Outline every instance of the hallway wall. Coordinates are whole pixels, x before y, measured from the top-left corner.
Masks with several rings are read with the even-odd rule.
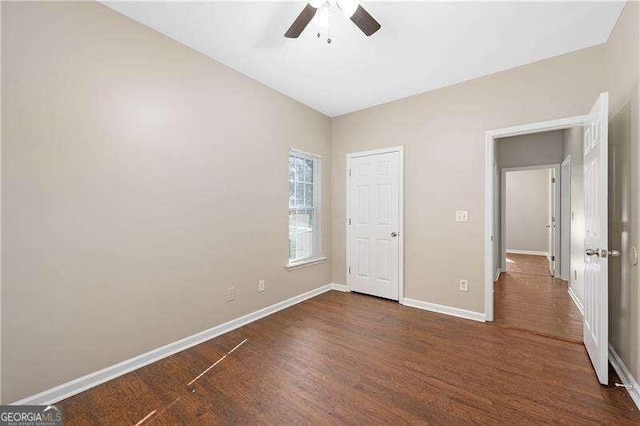
[[[548,222],[549,200],[549,169],[536,169],[507,172],[505,176],[505,227],[506,231],[505,240],[507,250],[528,251],[548,253],[548,232],[546,228]]]
[[[552,131],[504,138],[499,138],[496,140],[497,150],[497,157],[500,168],[526,167],[562,163],[563,134],[563,130]]]

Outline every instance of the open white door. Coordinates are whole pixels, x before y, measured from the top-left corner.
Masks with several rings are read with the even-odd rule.
[[[601,384],[608,384],[608,260],[609,255],[608,246],[607,208],[608,196],[607,178],[608,174],[607,152],[608,146],[608,93],[603,93],[599,97],[590,113],[584,128],[584,192],[585,224],[584,303],[584,343]]]
[[[399,301],[401,277],[401,238],[400,234],[401,202],[401,151],[351,154],[349,163],[348,190],[348,263],[347,279],[349,290]]]

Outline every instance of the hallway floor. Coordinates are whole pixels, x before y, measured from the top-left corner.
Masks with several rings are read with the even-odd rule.
[[[525,330],[538,334],[572,342],[582,342],[582,315],[567,292],[568,288],[567,282],[550,276],[546,257],[541,256],[514,254],[507,254],[507,271],[502,273],[495,285],[494,299],[495,303],[495,323],[500,326]]]

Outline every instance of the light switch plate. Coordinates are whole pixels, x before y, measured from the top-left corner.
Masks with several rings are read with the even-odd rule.
[[[456,211],[456,222],[468,222],[468,211],[464,210],[460,210]]]

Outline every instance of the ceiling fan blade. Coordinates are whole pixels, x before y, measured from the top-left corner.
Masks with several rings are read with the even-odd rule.
[[[363,31],[365,35],[370,36],[379,30],[382,26],[361,6],[359,4],[354,14],[350,18],[355,25]]]
[[[313,18],[315,16],[317,9],[313,7],[308,3],[292,24],[285,34],[285,38],[298,38],[302,32]]]

